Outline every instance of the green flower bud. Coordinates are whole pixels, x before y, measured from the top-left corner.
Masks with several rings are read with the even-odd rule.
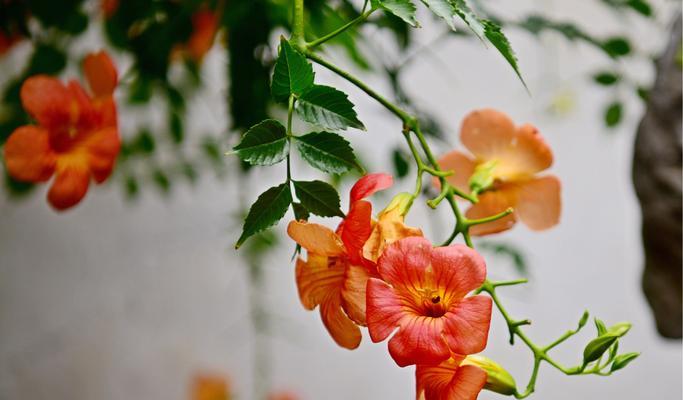
[[[487,380],[484,388],[497,393],[505,395],[514,395],[516,392],[516,383],[514,379],[502,366],[488,358],[483,356],[471,355],[465,358],[461,365],[472,365],[483,369],[487,374]]]
[[[631,328],[631,323],[627,322],[621,322],[616,324],[615,324],[608,328],[608,332],[620,337],[624,336]]]
[[[398,212],[400,215],[405,216],[409,210],[412,205],[414,198],[412,194],[407,192],[403,192],[396,195],[389,204],[380,214],[385,214],[391,212]]]

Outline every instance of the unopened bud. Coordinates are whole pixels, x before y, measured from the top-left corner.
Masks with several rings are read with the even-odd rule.
[[[484,388],[497,393],[505,395],[514,395],[516,392],[516,384],[514,378],[499,364],[484,356],[470,355],[465,358],[461,365],[472,365],[480,368],[487,373],[487,380]]]
[[[387,206],[380,214],[386,214],[392,212],[397,213],[402,216],[406,215],[412,205],[414,198],[412,194],[407,192],[403,192],[396,195]]]

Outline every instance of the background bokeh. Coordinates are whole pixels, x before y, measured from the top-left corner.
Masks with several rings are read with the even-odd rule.
[[[305,311],[298,302],[291,259],[293,247],[284,234],[282,222],[276,229],[279,246],[263,258],[264,287],[250,290],[246,262],[231,248],[240,233],[240,214],[247,201],[279,181],[285,170],[274,168],[253,171],[244,178],[235,158],[225,157],[225,174],[220,178],[205,173],[194,185],[178,185],[165,197],[148,190],[132,203],[113,184],[90,191],[82,205],[58,215],[45,204],[43,187],[33,196],[20,202],[0,199],[0,399],[71,400],[186,399],[192,377],[202,370],[229,376],[240,399],[252,399],[255,385],[293,389],[304,399],[411,399],[414,395],[413,369],[399,369],[388,356],[385,343],[373,345],[366,335],[360,349],[350,352],[334,345],[314,312]],[[569,43],[550,34],[539,41],[524,32],[508,31],[531,92],[529,96],[500,56],[477,41],[456,39],[434,43],[410,65],[401,78],[416,104],[434,114],[447,133],[445,141],[456,147],[460,119],[471,109],[490,106],[509,113],[516,122],[534,122],[554,149],[556,162],[552,171],[563,180],[563,223],[548,232],[534,233],[521,226],[494,239],[521,249],[527,261],[531,284],[500,291],[513,315],[533,319],[529,335],[543,342],[574,326],[585,308],[609,323],[631,320],[634,328],[622,341],[621,350],[643,352],[631,366],[611,377],[566,377],[545,366],[537,383],[536,399],[676,399],[681,399],[681,342],[660,339],[640,287],[642,263],[639,211],[630,176],[633,138],[643,107],[636,97],[623,95],[628,111],[619,127],[607,130],[602,121],[603,105],[616,95],[589,82],[590,72],[612,63],[606,56],[585,45]],[[638,51],[655,55],[666,45],[667,24],[650,24],[625,14],[615,14],[588,1],[524,1],[524,5],[496,3],[508,16],[529,9],[577,22],[597,35],[627,31]],[[391,150],[402,143],[398,121],[344,81],[317,67],[318,81],[331,83],[349,93],[368,131],[346,133],[370,171],[392,171]],[[215,47],[204,60],[201,72],[205,85],[188,103],[187,131],[222,132],[230,122],[225,103],[224,51]],[[524,348],[508,346],[505,322],[495,313],[487,354],[510,369],[520,385],[525,385],[532,361]],[[418,204],[407,222],[422,225],[429,237],[437,241],[447,235],[451,217]],[[636,81],[651,82],[654,73],[651,63],[626,58],[618,66]],[[592,336],[591,327],[556,352],[568,364],[578,363],[583,344]],[[519,275],[509,258],[486,253],[490,275],[499,278]],[[379,57],[395,58],[396,50],[380,30],[368,27]],[[441,34],[426,15],[420,15],[423,25],[414,40],[425,45]],[[255,303],[264,305],[268,331],[256,335],[249,312]],[[12,71],[29,52],[26,44],[0,61],[0,71]],[[95,28],[76,43],[84,51],[102,46],[101,35]],[[254,353],[267,358],[268,381],[254,381]],[[135,129],[134,109],[128,115],[124,106],[119,112],[122,134]],[[380,76],[366,73],[367,80],[385,94],[391,89]],[[293,168],[301,178],[317,176],[296,161]],[[412,186],[409,178],[396,186],[391,194]],[[672,4],[655,1],[659,12],[667,13]],[[120,71],[125,71],[131,60],[119,58]],[[376,207],[390,199],[388,195],[375,197]],[[233,143],[227,139],[221,145],[226,151]],[[345,204],[348,181],[341,190]],[[482,399],[498,397],[484,391]],[[450,150],[445,143],[438,152]]]

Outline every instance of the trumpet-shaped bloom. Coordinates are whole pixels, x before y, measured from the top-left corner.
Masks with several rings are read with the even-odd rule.
[[[477,399],[478,395],[485,385],[487,380],[487,373],[482,369],[474,365],[470,365],[462,364],[466,357],[457,355],[453,356],[437,365],[418,365],[416,368],[416,398],[419,400],[473,400]]]
[[[560,182],[555,176],[550,175],[539,177],[535,175],[551,167],[553,160],[552,152],[536,128],[528,124],[516,127],[507,115],[491,109],[473,111],[464,118],[461,129],[461,141],[474,157],[456,150],[446,154],[438,162],[444,170],[454,170],[455,174],[446,178],[451,185],[466,192],[470,191],[470,180],[474,175],[483,174],[491,179],[492,185],[479,194],[479,202],[471,207],[466,214],[467,218],[478,219],[501,213],[511,206],[516,212],[501,219],[472,227],[470,232],[475,235],[481,235],[499,232],[511,228],[518,219],[534,230],[542,230],[550,228],[558,223],[561,211]]]
[[[227,378],[217,375],[203,374],[201,375],[197,375],[194,379],[191,397],[194,400],[229,400],[233,397],[230,392],[230,384]]]
[[[112,172],[120,147],[113,93],[117,83],[117,74],[114,64],[105,52],[87,55],[83,65],[90,90],[89,95],[77,81],[71,81],[66,85],[54,78],[43,75],[32,76],[23,83],[20,94],[23,106],[38,124],[18,127],[10,136],[5,144],[4,155],[8,173],[16,180],[28,182],[44,182],[55,176],[48,194],[48,201],[56,210],[64,210],[77,204],[86,194],[91,178],[97,183],[103,183]]]
[[[437,364],[448,359],[452,353],[468,355],[481,351],[486,347],[491,315],[491,298],[481,295],[465,296],[485,281],[486,268],[483,258],[475,251],[463,245],[433,248],[429,241],[421,237],[410,237],[399,240],[388,246],[380,257],[377,265],[380,279],[370,278],[367,285],[367,323],[371,339],[375,342],[383,341],[398,328],[389,342],[389,352],[399,366],[418,364]]]

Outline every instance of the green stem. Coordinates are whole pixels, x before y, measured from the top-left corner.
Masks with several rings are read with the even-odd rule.
[[[513,213],[513,208],[507,208],[506,210],[500,213],[487,217],[479,219],[466,219],[465,224],[469,227],[476,225],[478,225],[495,221],[505,217]]]
[[[294,11],[292,27],[292,33],[290,41],[296,45],[305,45],[304,17],[304,0],[294,0]]]
[[[332,39],[357,24],[365,20],[376,10],[371,9],[370,10],[363,12],[356,18],[350,21],[344,25],[333,31],[317,39],[307,43],[306,48],[308,49],[312,49]]]
[[[292,128],[293,112],[296,100],[293,94],[289,96],[288,105],[288,115],[286,133],[288,142],[290,142],[290,149],[291,147],[291,141],[293,136],[292,132]],[[291,180],[291,166],[290,153],[288,152],[286,157],[287,179],[288,184]]]

